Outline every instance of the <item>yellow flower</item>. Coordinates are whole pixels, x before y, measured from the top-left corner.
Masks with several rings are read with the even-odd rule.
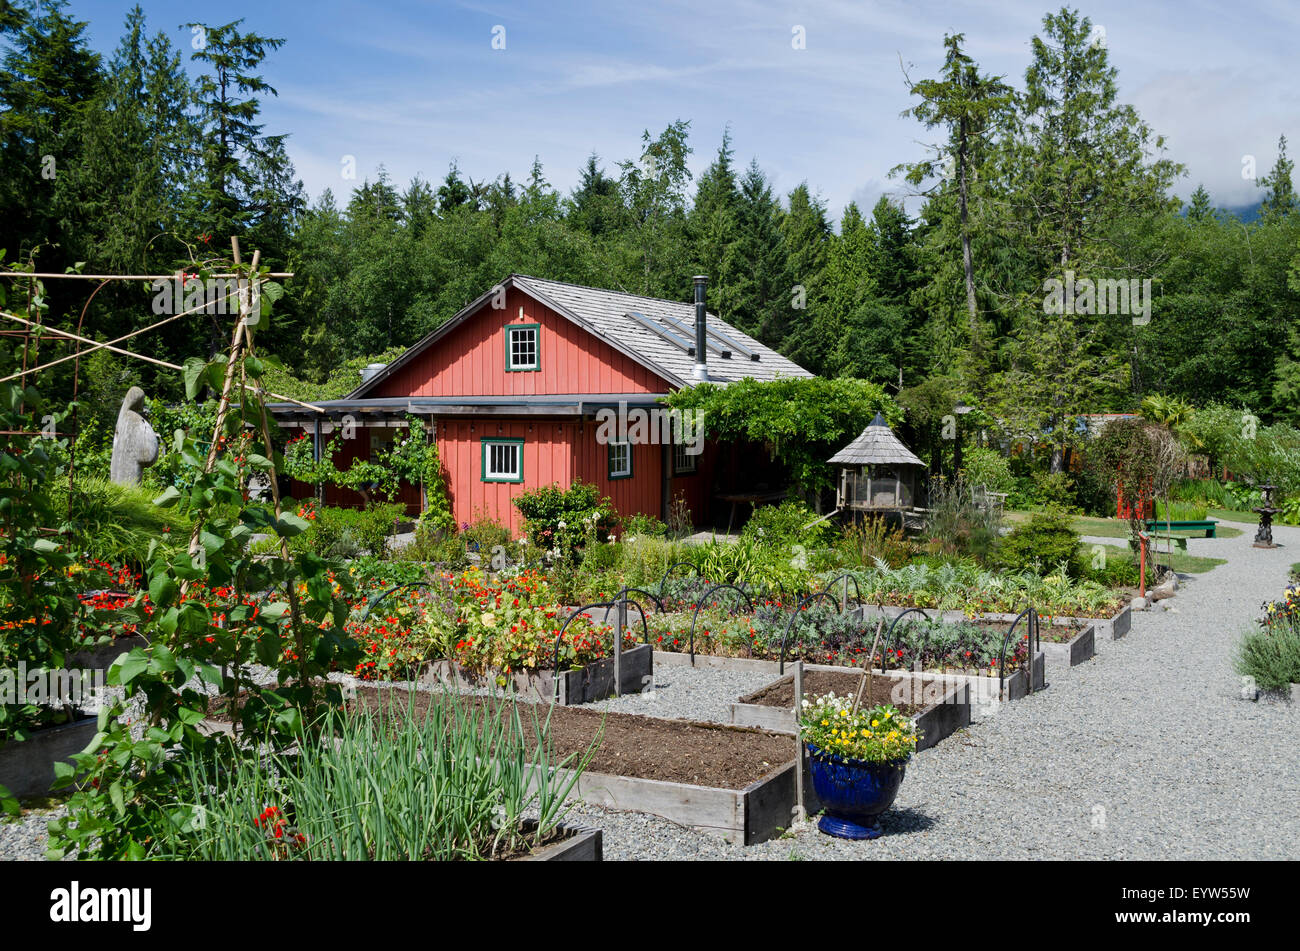
[[[872,727],[874,727],[878,726],[878,721],[874,719],[871,722]]]
[[[821,722],[822,727],[823,726],[827,726],[829,725],[829,721],[825,719],[824,718]]]

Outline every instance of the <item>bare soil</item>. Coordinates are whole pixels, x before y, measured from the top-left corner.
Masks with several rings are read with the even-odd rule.
[[[840,696],[856,696],[864,677],[857,671],[844,673],[805,669],[803,676],[804,697],[809,698],[833,692]],[[872,678],[870,698],[863,687],[862,705],[891,704],[908,716],[914,716],[925,710],[926,706],[896,702],[892,697],[896,679],[877,674]],[[788,677],[740,699],[742,703],[791,709],[794,702],[794,690],[793,677]],[[942,689],[930,686],[932,678],[924,678],[910,688],[924,696],[935,690],[942,696]]]
[[[571,754],[584,755],[599,737],[599,743],[585,771],[729,789],[742,789],[795,759],[796,750],[792,737],[752,729],[519,702],[526,735],[535,746],[530,724],[534,715],[541,724],[548,718],[552,761],[557,761]],[[393,688],[361,687],[348,709],[381,710],[385,715],[404,718],[413,702],[416,717],[445,700],[442,694]],[[506,712],[511,702],[463,695],[456,700]]]

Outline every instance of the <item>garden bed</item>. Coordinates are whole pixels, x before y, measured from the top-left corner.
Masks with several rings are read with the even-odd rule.
[[[1089,624],[1079,631],[1072,626],[1055,625],[1040,625],[1040,649],[1048,665],[1068,668],[1085,662],[1095,656],[1096,624]],[[1055,633],[1073,635],[1064,641],[1043,635],[1048,631]]]
[[[561,822],[558,831],[561,836],[559,840],[542,846],[525,856],[521,856],[518,860],[523,861],[603,861],[603,834],[600,829]],[[522,824],[528,832],[536,828],[537,822],[530,820]]]
[[[893,668],[884,673],[875,668],[875,676],[905,677],[939,681],[952,686],[969,685],[969,701],[972,723],[995,713],[1001,703],[1020,699],[1031,692],[1030,670],[1022,667],[1006,674],[1005,683],[1000,683],[998,676],[979,671],[908,670]],[[655,664],[660,667],[693,666],[753,673],[769,673],[775,678],[782,676],[779,663],[775,661],[696,654],[694,666],[688,654],[655,651]],[[1038,690],[1046,685],[1046,660],[1042,650],[1035,653],[1032,665],[1032,686]],[[804,670],[813,669],[853,672],[862,668],[848,666],[806,665]]]
[[[65,666],[70,669],[82,669],[107,670],[117,657],[137,647],[143,648],[148,646],[148,640],[141,634],[128,634],[99,645],[94,645],[69,655]]]
[[[492,689],[501,694],[512,692],[520,699],[567,705],[578,705],[603,699],[615,695],[614,658],[606,658],[588,664],[576,670],[563,670],[557,675],[554,670],[535,670],[515,671],[508,675],[497,672],[470,672],[449,659],[429,662],[419,680],[427,684],[441,684],[460,690]],[[619,680],[624,694],[643,691],[653,678],[653,652],[647,644],[621,651]]]
[[[1055,628],[1061,625],[1072,625],[1081,628],[1091,625],[1095,630],[1095,636],[1108,636],[1112,639],[1119,639],[1131,630],[1132,608],[1126,604],[1110,617],[1095,617],[1068,615],[1054,615],[1040,614],[1040,631],[1043,641],[1048,641],[1049,627]],[[1013,623],[1018,615],[1009,613],[987,613],[969,616],[960,611],[954,610],[940,612],[932,609],[923,609],[931,618],[948,622],[968,620],[992,625]],[[908,608],[885,605],[883,616],[892,620]],[[876,606],[868,606],[862,609],[866,617],[881,617],[881,610]]]
[[[870,698],[863,694],[862,707],[889,703],[913,720],[922,737],[917,746],[918,751],[929,748],[971,722],[969,687],[922,675],[915,677],[892,673],[887,675],[872,675]],[[747,695],[731,705],[732,724],[795,733],[794,680],[792,674]],[[805,668],[802,675],[804,697],[818,696],[833,692],[841,696],[855,696],[863,681],[862,672],[816,666]]]
[[[646,812],[744,844],[764,841],[789,825],[795,801],[795,744],[791,736],[728,726],[552,706],[535,712],[539,720],[549,718],[549,741],[553,758],[584,754],[599,734],[600,742],[572,794],[590,804],[622,810]],[[405,717],[411,703],[417,716],[440,700],[437,693],[360,686],[350,709],[375,709]],[[474,702],[491,703],[486,697]]]
[[[33,798],[48,795],[55,780],[55,762],[71,762],[72,755],[82,752],[95,736],[98,717],[87,716],[66,723],[34,730],[30,739],[20,742],[10,740],[0,747],[0,785],[5,787],[17,798]]]

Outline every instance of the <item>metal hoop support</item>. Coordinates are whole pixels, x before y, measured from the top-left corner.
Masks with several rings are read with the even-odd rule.
[[[626,597],[628,593],[635,592],[645,594],[654,600],[654,595],[640,589],[630,588],[623,588],[615,599],[606,610],[603,623],[609,623],[609,611],[621,604],[636,606],[641,616],[643,627],[643,642],[649,644],[648,626],[644,609],[638,601]]]
[[[693,562],[685,561],[678,561],[669,565],[661,579],[659,590],[659,595],[657,599],[662,605],[666,582],[676,568],[684,566],[689,568],[693,571],[697,577],[702,577],[700,570]]]
[[[999,698],[1005,687],[1005,658],[1007,646],[1021,620],[1027,618],[1026,625],[1030,640],[1030,645],[1028,661],[1028,673],[1030,684],[1030,692],[1034,692],[1033,659],[1037,649],[1038,618],[1036,610],[1031,606],[1017,616],[1004,636],[1001,648],[999,666]]]
[[[693,616],[689,640],[689,649],[692,668],[695,660],[694,640],[698,616],[710,594],[722,589],[729,589],[738,592],[748,603],[750,611],[753,612],[753,598],[741,588],[733,584],[722,584],[714,587],[705,592],[697,602]]]
[[[891,641],[891,637],[900,620],[911,613],[920,614],[925,620],[929,621],[931,617],[921,608],[908,608],[895,617],[888,628],[883,642],[881,670],[883,674],[887,668],[887,662],[890,645],[897,641]],[[869,657],[868,663],[872,662]]]
[[[828,599],[838,608],[839,604],[830,593],[824,590],[820,590],[812,593],[798,603],[789,621],[783,634],[781,649],[779,657],[779,674],[783,676],[787,643],[789,639],[789,635],[795,621],[807,605],[823,598]]]
[[[397,585],[381,593],[368,602],[364,613],[361,620],[366,622],[376,606],[390,595],[405,588],[424,587],[433,587],[436,582],[426,581],[416,581]]]
[[[866,603],[862,599],[859,585],[856,576],[848,573],[843,573],[824,586],[822,590],[829,591],[833,586],[841,581],[845,581],[844,591],[843,606],[844,611],[848,611],[848,581],[852,581],[855,593],[855,600],[860,607]]]

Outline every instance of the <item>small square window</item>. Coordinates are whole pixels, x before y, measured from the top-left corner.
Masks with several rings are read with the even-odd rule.
[[[507,371],[535,371],[540,369],[540,324],[524,324],[522,325],[509,325],[505,327],[506,367]]]
[[[522,463],[523,439],[482,439],[482,482],[523,482]]]
[[[694,474],[697,470],[699,455],[688,451],[690,447],[683,443],[675,443],[673,449],[673,464],[674,474]]]
[[[632,444],[628,442],[611,442],[608,446],[608,478],[613,479],[627,478],[633,475],[632,462]]]

